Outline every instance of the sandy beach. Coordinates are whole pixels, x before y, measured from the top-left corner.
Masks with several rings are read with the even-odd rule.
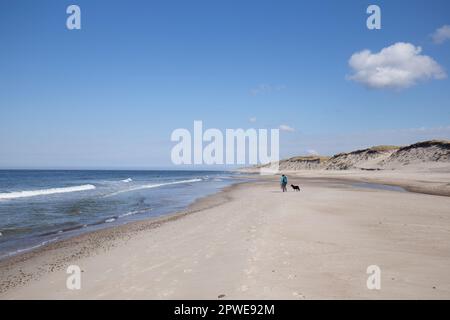
[[[300,184],[301,192],[282,193],[279,189],[277,177],[256,178],[254,182],[234,185],[217,194],[201,199],[184,211],[158,220],[150,220],[95,232],[67,240],[0,262],[1,279],[0,286],[0,299],[291,299],[428,299],[450,299],[450,230],[450,197],[411,192],[379,189],[354,183],[355,179],[365,180],[361,175],[350,179],[336,175],[331,178],[296,173],[289,175],[290,183]],[[82,269],[81,290],[67,290],[66,285],[68,265],[77,265]],[[366,285],[367,275],[366,270],[369,265],[378,265],[381,270],[381,290],[369,290]],[[396,184],[407,185],[406,178]],[[383,180],[378,176],[368,177],[364,178]],[[429,178],[429,184],[440,183]]]

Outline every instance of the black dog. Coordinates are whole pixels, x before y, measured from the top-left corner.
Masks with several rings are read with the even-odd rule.
[[[301,191],[300,190],[299,186],[293,185],[291,183],[291,188],[292,186],[293,190],[297,191]]]

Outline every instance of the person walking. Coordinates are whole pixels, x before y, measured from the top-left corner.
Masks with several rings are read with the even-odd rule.
[[[287,177],[283,174],[280,179],[280,183],[282,191],[283,192],[287,192],[287,188],[286,188],[288,181]]]

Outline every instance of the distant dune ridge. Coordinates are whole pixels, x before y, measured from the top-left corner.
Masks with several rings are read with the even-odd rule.
[[[294,171],[299,170],[315,170],[319,169],[326,170],[382,170],[405,169],[411,169],[431,167],[438,167],[450,165],[450,141],[446,140],[432,140],[417,143],[407,146],[392,146],[388,145],[376,146],[370,148],[344,153],[340,153],[331,157],[321,156],[299,156],[286,159],[280,161],[280,170]],[[266,164],[242,169],[242,171],[249,172],[257,170],[262,167],[269,166]]]

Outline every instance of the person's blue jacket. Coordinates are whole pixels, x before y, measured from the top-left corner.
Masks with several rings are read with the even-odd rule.
[[[288,180],[286,176],[281,176],[280,181],[280,183],[285,184],[287,184]]]

